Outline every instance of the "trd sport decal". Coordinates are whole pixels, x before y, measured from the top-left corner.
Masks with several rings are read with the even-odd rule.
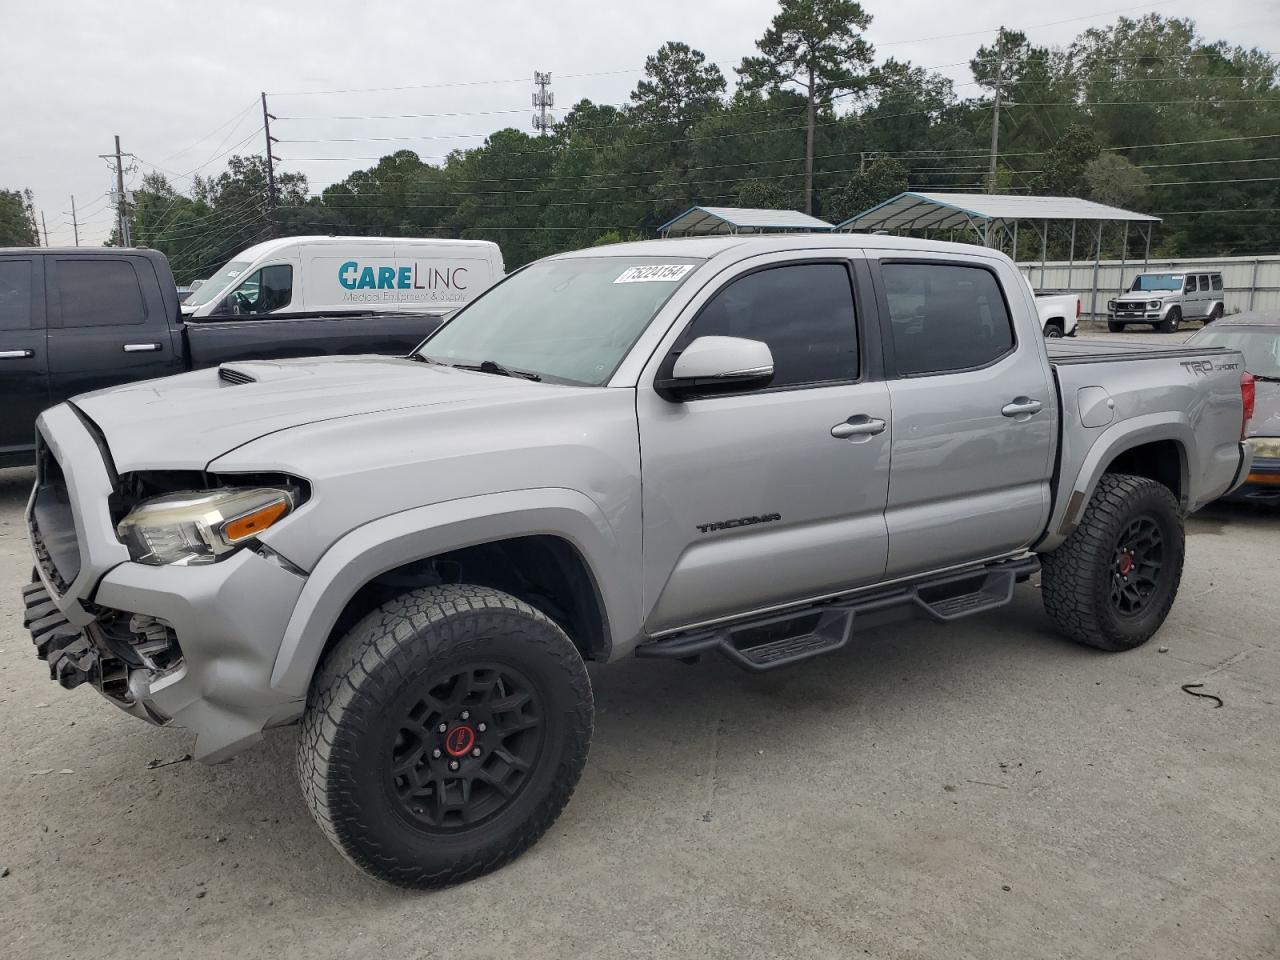
[[[762,515],[746,517],[717,522],[695,525],[700,533],[705,533],[776,521],[780,521],[781,517],[779,513],[771,513]]]

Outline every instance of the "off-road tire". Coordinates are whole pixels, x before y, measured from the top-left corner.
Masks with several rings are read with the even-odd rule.
[[[586,762],[593,726],[593,692],[580,654],[560,627],[535,608],[498,590],[472,585],[445,585],[413,590],[383,604],[358,622],[332,649],[312,679],[296,761],[303,794],[319,827],[352,864],[380,880],[403,887],[435,888],[471,879],[501,867],[525,851],[551,826],[568,802]],[[464,825],[447,834],[413,822],[395,795],[391,770],[394,743],[402,736],[395,705],[411,701],[440,677],[474,664],[497,664],[520,670],[536,690],[543,725],[536,758],[506,806],[475,826]]]
[[[1171,308],[1169,312],[1166,316],[1156,327],[1160,332],[1169,333],[1177,332],[1180,326],[1182,315],[1181,309],[1175,306]]]
[[[1108,651],[1130,650],[1146,642],[1162,625],[1176,597],[1184,560],[1185,541],[1179,505],[1168,488],[1151,479],[1121,474],[1103,475],[1076,530],[1055,550],[1042,557],[1041,592],[1046,613],[1059,631],[1077,642]],[[1150,517],[1159,528],[1167,551],[1158,586],[1145,607],[1135,615],[1121,616],[1111,600],[1114,552],[1124,531],[1134,518]]]
[[[1063,324],[1057,320],[1051,320],[1044,326],[1044,336],[1047,338],[1061,338],[1065,336]]]
[[[1108,321],[1108,330],[1112,333],[1121,333],[1125,330],[1126,324],[1121,322],[1112,321]]]

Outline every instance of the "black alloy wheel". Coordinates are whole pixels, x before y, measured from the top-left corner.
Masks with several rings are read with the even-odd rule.
[[[1143,515],[1130,521],[1121,535],[1113,552],[1113,565],[1110,594],[1112,604],[1121,617],[1135,617],[1142,613],[1150,600],[1159,591],[1161,574],[1164,564],[1164,542],[1160,527],[1151,516]]]
[[[440,680],[427,691],[406,690],[400,701],[401,718],[390,749],[386,783],[404,815],[422,830],[449,832],[479,826],[510,805],[526,785],[544,745],[543,700],[533,682],[514,666],[491,662],[470,665]]]

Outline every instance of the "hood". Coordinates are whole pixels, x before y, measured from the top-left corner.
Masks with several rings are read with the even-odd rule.
[[[220,367],[84,394],[71,402],[102,430],[118,472],[142,469],[204,469],[212,460],[263,435],[323,421],[364,416],[377,412],[450,404],[519,401],[557,391],[580,389],[461,370],[399,358],[377,357],[337,357],[227,363]]]
[[[1280,437],[1280,383],[1258,379],[1255,383],[1255,406],[1254,415],[1249,424],[1249,435],[1256,436]]]

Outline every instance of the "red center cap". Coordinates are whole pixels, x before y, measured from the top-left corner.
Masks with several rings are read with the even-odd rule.
[[[1134,563],[1131,555],[1127,553],[1122,556],[1119,566],[1119,572],[1123,575],[1128,575],[1132,570],[1134,566]]]
[[[469,725],[457,725],[450,729],[445,735],[445,750],[450,756],[455,758],[463,756],[470,752],[475,745],[476,737],[475,730]]]

